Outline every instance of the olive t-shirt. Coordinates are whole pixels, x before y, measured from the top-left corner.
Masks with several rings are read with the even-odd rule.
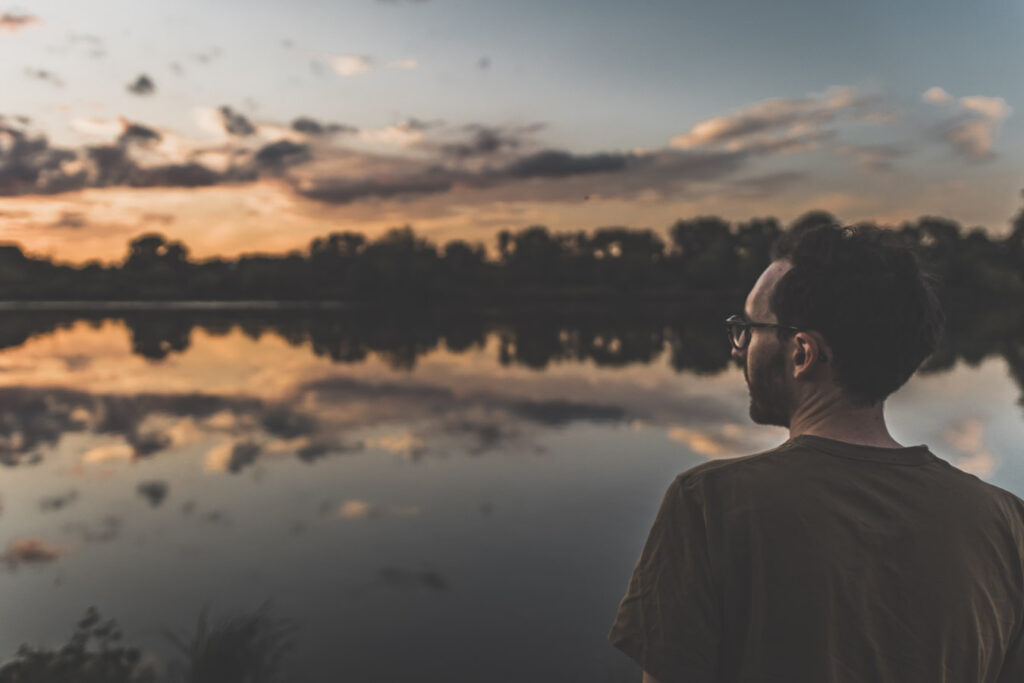
[[[878,448],[800,434],[772,450],[733,459],[708,461],[678,475],[667,490],[607,638],[662,683],[1024,683],[1024,646],[1021,635],[1024,612],[1024,500],[962,471],[931,453],[926,445],[903,448]]]

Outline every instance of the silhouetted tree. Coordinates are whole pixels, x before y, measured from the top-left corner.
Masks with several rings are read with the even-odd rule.
[[[693,219],[678,221],[668,230],[672,241],[672,255],[679,266],[685,284],[696,289],[728,288],[733,285],[737,259],[728,222],[716,216],[700,216]]]

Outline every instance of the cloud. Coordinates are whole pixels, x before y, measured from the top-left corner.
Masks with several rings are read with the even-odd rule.
[[[753,435],[750,429],[734,423],[726,423],[713,427],[696,428],[681,426],[670,426],[667,431],[667,435],[670,440],[683,444],[692,451],[697,454],[711,459],[737,456],[754,451],[760,450],[760,445],[755,439],[749,438]]]
[[[332,57],[329,62],[334,71],[338,74],[345,77],[349,77],[370,71],[372,68],[372,61],[368,56],[362,55],[354,55],[351,54]]]
[[[233,440],[211,448],[206,454],[204,462],[204,469],[208,472],[226,472],[237,473],[257,460],[263,449],[261,445],[251,440]]]
[[[84,453],[82,457],[82,462],[86,464],[94,464],[114,460],[125,460],[132,461],[135,457],[135,449],[129,444],[114,444],[93,447]]]
[[[925,93],[924,99],[930,103],[954,109],[953,115],[930,128],[928,136],[950,146],[954,153],[967,160],[977,162],[993,160],[996,156],[993,149],[995,133],[1002,121],[1012,115],[1012,109],[1002,97],[968,96],[959,98],[953,106],[953,97],[940,88],[935,87]]]
[[[987,449],[984,443],[984,425],[978,417],[968,416],[957,421],[947,427],[942,434],[943,441],[963,456],[954,463],[961,470],[980,477],[989,477],[996,470],[997,460],[991,451]]]
[[[454,193],[461,204],[498,201],[581,202],[583,197],[681,199],[715,196],[724,199],[762,196],[769,181],[780,187],[796,179],[795,171],[736,178],[741,170],[759,159],[813,149],[834,137],[836,132],[810,123],[845,112],[856,116],[871,98],[837,88],[814,99],[783,101],[739,116],[729,126],[695,127],[702,144],[652,150],[579,152],[542,146],[533,139],[543,124],[489,126],[473,123],[457,127],[411,117],[396,125],[361,129],[299,117],[290,125],[256,122],[227,106],[193,109],[196,124],[218,138],[213,142],[197,140],[121,118],[114,122],[75,118],[70,124],[77,132],[106,138],[106,143],[74,149],[52,148],[47,139],[0,122],[0,196],[59,193],[95,187],[193,187],[249,183],[268,178],[281,180],[299,196],[334,205],[365,201],[402,201]],[[787,121],[785,128],[768,135],[750,132],[777,126],[764,118],[773,111]],[[975,102],[975,110],[988,106]]]
[[[670,146],[679,149],[690,149],[729,144],[731,149],[738,151],[754,145],[770,145],[774,140],[766,134],[786,132],[782,140],[802,138],[819,131],[821,127],[843,117],[865,118],[873,113],[880,99],[877,95],[861,94],[851,87],[831,87],[823,93],[792,99],[770,99],[736,110],[732,113],[707,119],[696,124],[687,132],[671,139]]]
[[[139,495],[148,501],[151,507],[158,507],[168,495],[169,487],[165,481],[154,481],[142,482],[138,484],[136,489]]]
[[[390,125],[379,129],[367,128],[358,131],[359,139],[375,144],[393,147],[408,148],[424,145],[426,132],[439,126],[440,122],[429,122],[414,118],[408,118],[404,123]]]
[[[953,97],[941,87],[935,86],[926,91],[922,95],[922,99],[926,102],[933,104],[939,105],[951,103],[953,101]]]
[[[606,153],[587,155],[577,155],[558,150],[545,150],[512,162],[497,174],[517,178],[553,178],[584,174],[623,171],[627,165],[628,155]]]
[[[111,120],[97,119],[76,118],[69,121],[69,127],[76,132],[86,135],[106,138],[110,141],[125,132],[126,122],[122,119]]]
[[[376,68],[376,61],[368,55],[350,54],[331,56],[326,60],[335,73],[344,77],[351,77],[366,73]],[[420,66],[417,58],[402,58],[386,62],[381,67],[385,69],[414,70]],[[314,72],[320,72],[319,62],[313,61]]]
[[[35,15],[9,12],[4,12],[0,17],[0,29],[12,33],[19,31],[33,24],[42,23],[40,19]]]
[[[393,61],[386,64],[384,68],[390,68],[404,70],[414,70],[418,68],[419,64],[418,60],[414,58],[406,58]]]
[[[0,562],[6,564],[8,568],[14,569],[22,565],[46,564],[54,561],[66,553],[64,549],[38,538],[28,537],[11,540],[6,551],[0,557]]]
[[[152,94],[155,90],[155,84],[147,75],[143,74],[138,76],[136,80],[125,87],[132,94],[143,96]]]
[[[414,460],[428,451],[423,441],[406,428],[399,432],[366,439],[366,445],[375,448],[379,448],[395,454],[400,454]]]
[[[909,154],[909,149],[901,145],[891,144],[857,145],[843,144],[835,148],[841,154],[853,157],[860,168],[866,171],[876,171],[885,172],[894,170],[894,161]]]
[[[975,113],[986,119],[998,121],[1005,119],[1012,113],[1012,110],[1007,104],[1003,98],[995,97],[968,96],[960,98],[960,104],[967,110]]]
[[[479,124],[466,124],[452,134],[438,141],[431,140],[421,147],[435,150],[443,156],[458,160],[473,159],[498,156],[504,153],[511,153],[532,142],[532,135],[544,128],[543,124],[536,123],[526,126],[505,127],[499,126],[487,126]]]
[[[330,123],[323,124],[309,117],[299,117],[292,122],[291,127],[294,131],[310,136],[317,136],[332,135],[338,133],[346,134],[358,132],[358,128],[344,124]]]
[[[221,123],[225,132],[230,135],[242,137],[251,135],[255,132],[255,128],[243,114],[236,112],[227,106],[222,106],[218,109],[221,119]]]
[[[263,176],[277,176],[290,165],[309,160],[308,147],[284,140],[265,144],[256,136],[243,136],[249,121],[226,107],[221,110],[196,111],[197,119],[226,140],[218,145],[201,144],[121,118],[116,121],[73,119],[70,124],[76,132],[115,139],[105,144],[89,145],[75,149],[51,147],[47,138],[0,122],[0,196],[35,194],[55,194],[93,187],[127,186],[132,187],[196,187],[220,184],[252,182]]]
[[[387,506],[374,504],[358,499],[352,499],[342,502],[338,507],[335,516],[341,519],[351,520],[374,519],[384,517],[411,517],[420,515],[420,508],[414,506],[404,507]]]
[[[162,140],[162,135],[154,129],[141,124],[129,122],[121,118],[122,130],[117,139],[118,144],[125,145],[136,143],[146,145],[158,142]]]

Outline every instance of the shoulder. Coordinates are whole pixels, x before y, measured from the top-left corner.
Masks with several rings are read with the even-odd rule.
[[[1014,493],[995,484],[985,480],[974,474],[963,470],[943,459],[938,459],[939,465],[945,470],[948,475],[956,480],[961,488],[972,491],[977,499],[990,500],[1003,514],[1024,526],[1024,500]]]
[[[764,481],[764,477],[778,466],[778,459],[774,457],[780,452],[780,446],[772,449],[738,457],[709,460],[682,472],[676,476],[669,488],[668,492],[702,499],[706,496],[713,496],[725,489],[747,482]]]
[[[743,456],[710,460],[695,466],[677,475],[674,484],[683,487],[718,479],[741,476],[753,471],[772,467],[776,462],[775,455],[782,451],[782,446],[771,449]]]

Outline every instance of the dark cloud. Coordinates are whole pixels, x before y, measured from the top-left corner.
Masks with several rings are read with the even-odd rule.
[[[520,131],[505,131],[498,127],[494,127],[472,124],[462,128],[470,136],[464,141],[440,144],[438,149],[443,155],[457,159],[481,156],[488,156],[502,151],[518,149],[522,142]],[[526,128],[522,130],[531,132],[537,128]]]
[[[284,406],[275,406],[264,413],[261,419],[262,426],[267,432],[283,438],[293,438],[311,434],[317,431],[317,421],[310,415],[295,412]]]
[[[143,74],[138,76],[136,80],[125,87],[131,93],[137,95],[149,95],[155,92],[155,85],[148,75]]]
[[[334,123],[323,124],[309,117],[299,117],[292,122],[291,126],[293,130],[312,136],[330,135],[338,133],[353,133],[358,132],[358,129],[352,126]]]
[[[64,554],[64,550],[39,538],[28,537],[16,539],[9,542],[7,550],[0,557],[0,561],[10,569],[15,569],[23,565],[29,565],[46,564],[54,561]]]
[[[438,165],[418,175],[411,175],[400,178],[371,179],[351,178],[320,178],[306,186],[298,188],[299,193],[309,198],[330,203],[343,204],[367,198],[391,198],[404,195],[433,194],[448,192],[454,187],[457,176]]]
[[[616,172],[625,170],[629,155],[615,154],[575,155],[560,150],[546,150],[512,162],[500,173],[515,178],[526,178],[543,177],[550,178],[602,172]]]
[[[118,144],[122,146],[133,143],[148,144],[160,141],[162,137],[160,133],[149,127],[136,123],[129,123],[118,138]]]
[[[168,435],[157,433],[146,433],[144,434],[134,433],[128,441],[133,446],[135,457],[139,458],[151,456],[163,450],[172,444],[172,440]]]
[[[300,163],[310,158],[310,146],[299,144],[286,140],[282,140],[264,146],[255,154],[255,161],[260,167],[280,168],[287,164]]]
[[[238,443],[233,446],[230,457],[228,461],[227,468],[231,473],[237,473],[257,460],[262,450],[260,445],[253,442],[246,442]]]
[[[365,444],[361,441],[353,443],[346,443],[336,438],[320,436],[297,450],[296,454],[302,462],[310,463],[332,454],[345,454],[362,452],[365,448]]]
[[[197,394],[172,394],[100,395],[64,389],[48,388],[8,387],[0,390],[0,462],[11,465],[23,462],[42,447],[55,445],[63,434],[88,430],[98,434],[121,435],[134,449],[137,457],[150,455],[170,444],[171,439],[165,434],[143,428],[143,422],[149,415],[160,414],[182,417],[204,418],[223,410],[238,414],[259,414],[264,407],[258,400]]]
[[[197,149],[168,164],[152,163],[162,133],[140,123],[126,124],[116,143],[73,149],[50,148],[48,140],[0,122],[0,136],[8,139],[0,149],[0,196],[61,193],[92,187],[192,187],[252,182],[264,177],[282,178],[299,195],[324,203],[343,204],[367,200],[406,200],[459,191],[482,192],[481,196],[509,201],[582,201],[582,197],[628,197],[646,193],[664,197],[685,198],[697,196],[701,182],[726,180],[755,158],[810,148],[835,135],[834,131],[813,130],[804,134],[747,140],[739,149],[661,149],[649,151],[582,154],[556,149],[524,152],[534,146],[530,137],[544,126],[489,126],[474,124],[446,130],[442,122],[411,117],[393,128],[410,135],[418,155],[385,155],[343,148],[327,137],[334,133],[358,133],[354,127],[301,117],[292,121],[291,129],[308,137],[304,143],[284,139],[258,146],[259,128],[245,116],[225,105],[216,110],[230,141],[207,150]],[[202,163],[207,152],[227,160],[216,169]],[[753,192],[753,186],[737,185],[737,192]]]
[[[57,75],[50,71],[43,69],[32,68],[30,67],[25,69],[25,74],[32,78],[50,83],[58,87],[62,87],[64,83]]]
[[[242,114],[227,106],[221,106],[218,110],[225,130],[228,134],[241,137],[252,135],[256,132],[255,128],[247,118]]]
[[[147,500],[152,507],[157,507],[161,504],[168,494],[169,488],[167,482],[157,481],[142,482],[137,485],[137,490],[138,494]]]

